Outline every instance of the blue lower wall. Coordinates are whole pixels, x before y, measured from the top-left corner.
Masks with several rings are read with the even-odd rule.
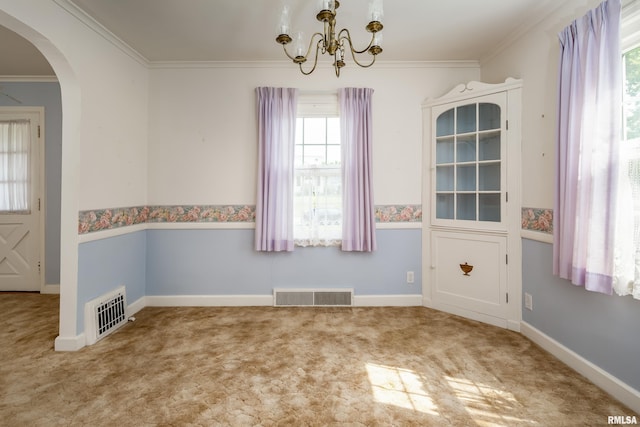
[[[356,295],[390,295],[421,294],[421,229],[377,230],[378,250],[372,253],[342,252],[338,247],[300,247],[289,253],[264,253],[254,251],[254,229],[239,230],[147,230],[147,295],[159,296],[170,295],[271,295],[273,287],[353,287]],[[406,283],[406,271],[415,271],[415,283],[411,285]]]
[[[79,244],[77,333],[84,331],[84,303],[123,285],[127,286],[127,303],[132,303],[144,296],[219,295],[271,295],[274,287],[312,288],[317,287],[353,287],[356,295],[421,295],[421,229],[377,230],[378,250],[372,253],[342,252],[338,247],[320,248],[297,248],[291,253],[260,253],[253,250],[254,230],[244,229],[168,230],[146,230]],[[406,284],[406,271],[414,271],[415,284]]]
[[[523,291],[533,295],[533,312],[523,307],[523,320],[529,324],[637,390],[640,390],[640,341],[638,333],[640,322],[640,301],[633,299],[629,296],[610,296],[587,291],[553,275],[552,270],[552,244],[523,239]]]
[[[146,260],[147,240],[146,231],[139,231],[133,233],[79,244],[78,276],[77,333],[84,332],[84,303],[111,291],[122,285],[126,286],[127,303],[131,304],[145,295],[146,277]]]

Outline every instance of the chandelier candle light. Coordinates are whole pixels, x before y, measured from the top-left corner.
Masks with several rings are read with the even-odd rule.
[[[289,5],[284,5],[278,29],[280,33],[275,41],[282,45],[285,53],[293,62],[299,65],[301,72],[305,75],[311,74],[317,66],[318,52],[327,53],[335,58],[333,64],[337,78],[339,77],[341,68],[345,66],[345,51],[348,47],[354,62],[361,67],[369,67],[375,63],[376,57],[381,51],[382,35],[380,31],[384,28],[381,22],[383,15],[383,0],[369,0],[369,24],[365,27],[368,32],[372,33],[371,40],[366,48],[360,50],[354,49],[349,29],[341,29],[336,36],[336,20],[337,10],[340,5],[338,0],[319,0],[316,19],[324,24],[324,33],[313,33],[307,49],[303,34],[299,32],[295,34],[295,41],[290,35],[290,20]],[[303,65],[308,59],[317,36],[320,38],[315,43],[316,47],[313,67],[308,71],[303,70]],[[370,63],[364,64],[358,61],[357,56],[368,51],[373,57]],[[287,50],[286,45],[293,41],[293,56]]]

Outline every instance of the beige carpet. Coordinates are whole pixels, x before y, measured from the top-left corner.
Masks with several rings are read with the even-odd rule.
[[[52,351],[58,327],[58,297],[33,294],[0,294],[0,425],[7,426],[426,426],[606,426],[608,415],[636,415],[519,334],[421,307],[405,308],[145,308],[136,315],[138,319],[93,346],[69,354]]]

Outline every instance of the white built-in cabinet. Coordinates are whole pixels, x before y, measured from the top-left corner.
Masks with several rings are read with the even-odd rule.
[[[423,294],[425,305],[431,307],[510,329],[519,330],[521,315],[520,171],[521,167],[521,80],[507,79],[503,84],[490,84],[472,82],[459,85],[443,96],[423,103],[424,145],[424,167],[423,204],[425,212],[423,228]]]

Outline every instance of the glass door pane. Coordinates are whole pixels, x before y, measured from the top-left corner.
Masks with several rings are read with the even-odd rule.
[[[450,163],[454,163],[454,137],[448,138],[441,138],[436,141],[436,164]]]
[[[500,106],[496,104],[490,103],[479,103],[479,130],[482,131],[484,130],[499,129],[501,128],[500,112]]]
[[[436,191],[454,191],[454,166],[438,166],[436,169]]]
[[[453,135],[454,131],[455,109],[451,109],[439,115],[436,121],[436,137]]]
[[[476,194],[457,194],[457,199],[456,220],[476,220]]]
[[[454,194],[436,194],[436,217],[442,219],[454,219]]]
[[[479,160],[500,160],[501,156],[500,135],[501,137],[500,131],[495,132],[483,133],[479,135]]]
[[[460,163],[463,162],[471,162],[476,160],[476,136],[474,133],[473,135],[461,136],[457,138],[456,149],[456,162]]]
[[[479,220],[484,221],[501,222],[501,216],[500,193],[496,193],[492,194],[479,194]]]
[[[500,163],[491,163],[487,164],[479,164],[479,171],[478,175],[479,179],[478,191],[500,191],[500,180],[501,176]]]
[[[456,133],[459,134],[471,132],[476,132],[476,104],[469,104],[457,108],[457,120]]]
[[[456,168],[457,173],[456,190],[459,191],[476,191],[476,164],[470,165],[458,165]]]

